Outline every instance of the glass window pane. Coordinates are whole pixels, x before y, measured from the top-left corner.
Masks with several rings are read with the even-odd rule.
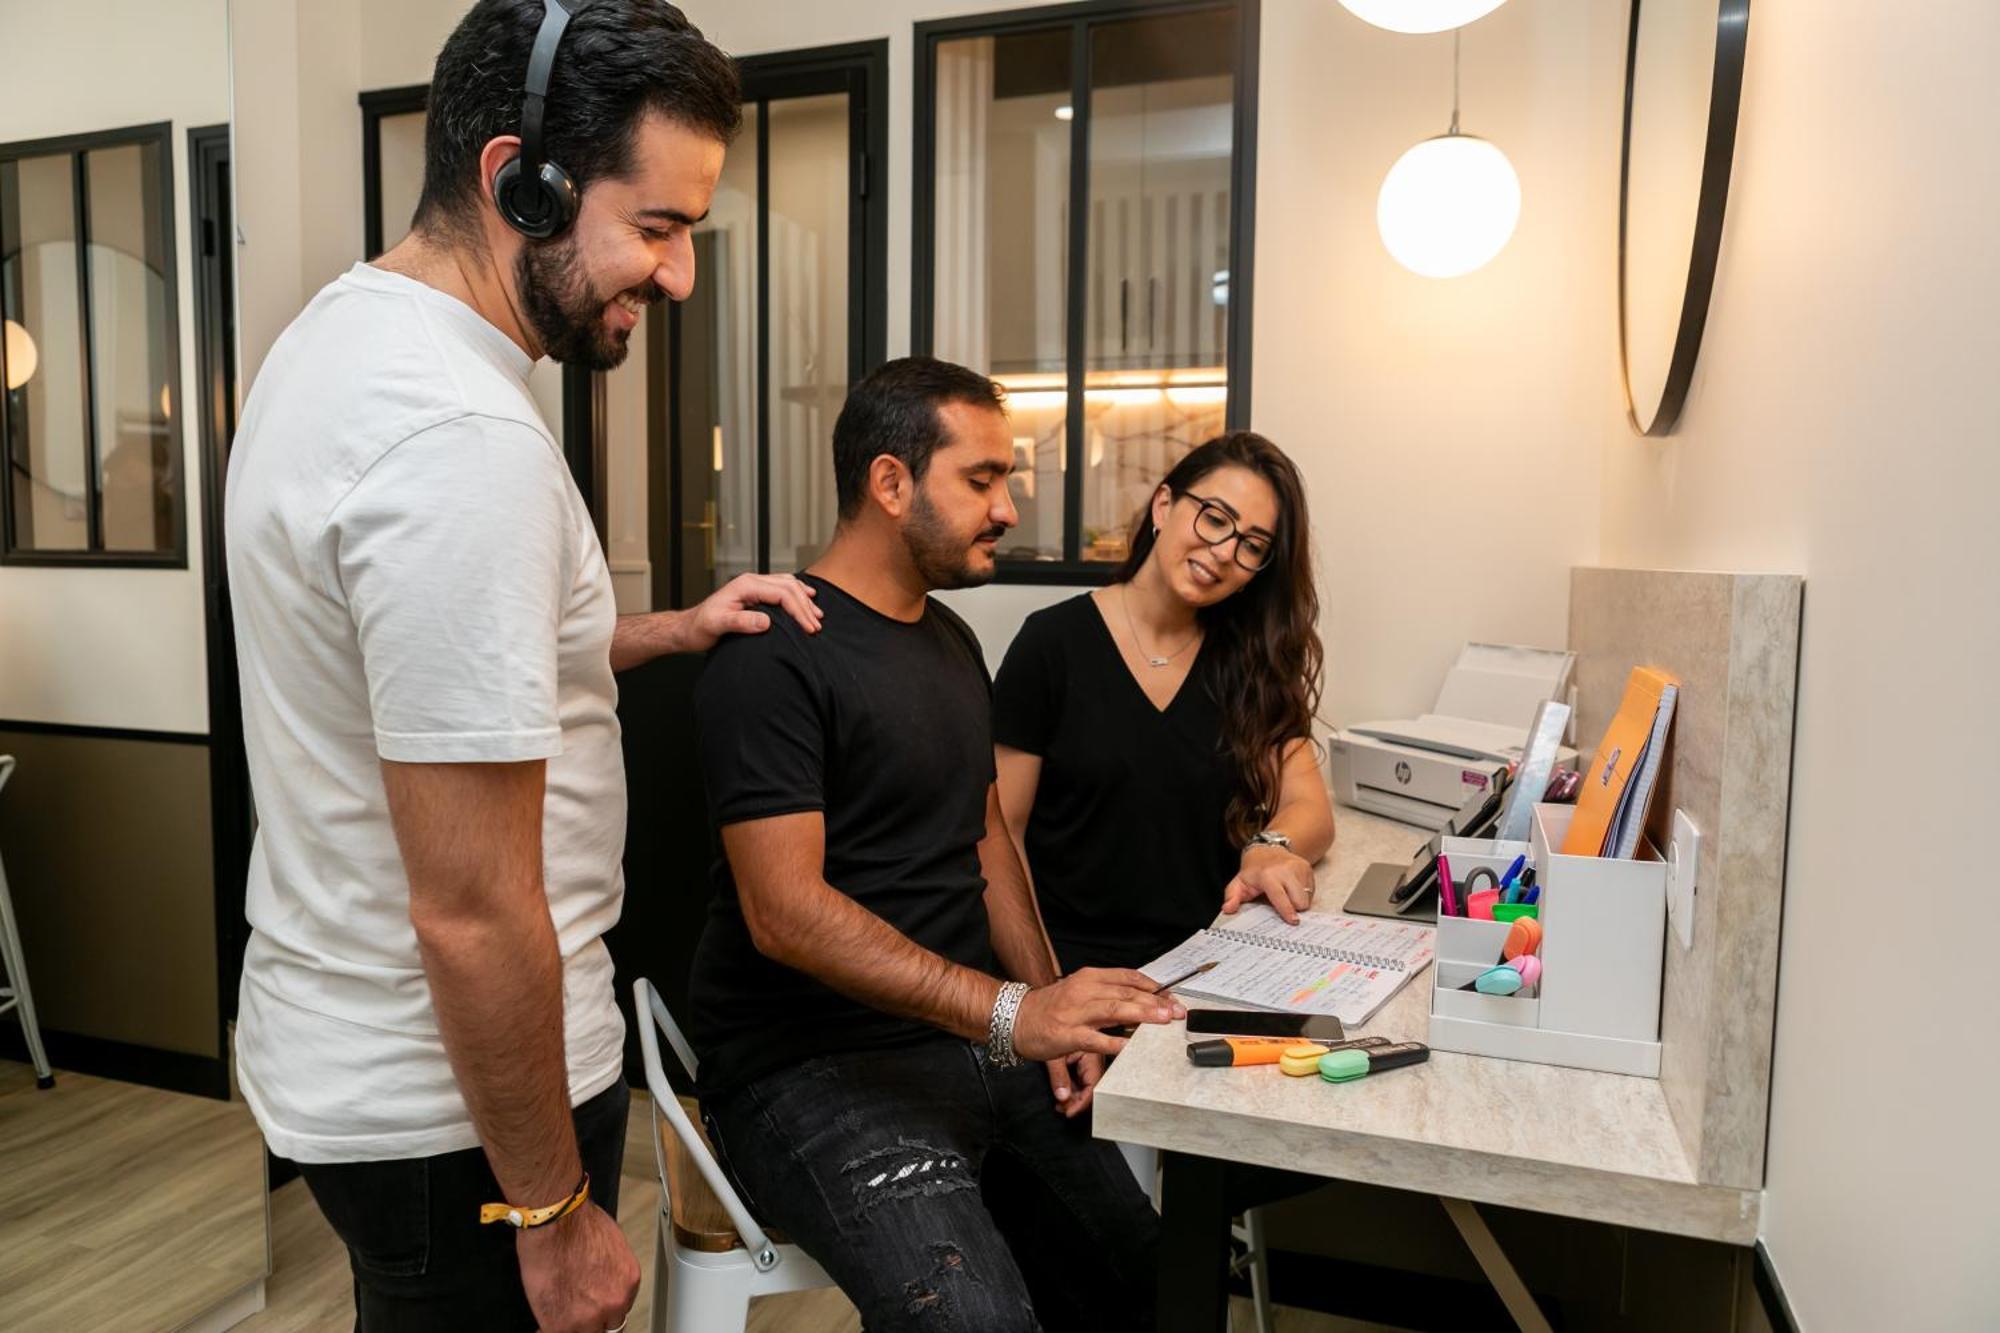
[[[1059,560],[1063,553],[1068,221],[1072,84],[1070,28],[946,41],[937,46],[933,346],[937,356],[992,374],[1009,388],[1016,452],[1013,491],[1021,522],[998,548],[1001,559]]]
[[[379,122],[380,143],[381,229],[385,252],[406,237],[421,193],[424,169],[424,138],[427,115],[422,111],[383,116]]]
[[[6,461],[9,466],[16,549],[69,552],[88,548],[85,405],[72,160],[67,154],[0,162],[0,254],[0,313],[4,313],[7,401]]]
[[[1087,560],[1114,561],[1124,558],[1130,524],[1158,481],[1187,450],[1220,432],[1224,422],[1236,22],[1233,11],[1222,9],[1102,24],[1091,31],[1090,198],[1086,332],[1086,434],[1081,555]]]
[[[678,605],[690,607],[731,577],[757,569],[757,304],[755,298],[757,231],[758,107],[746,105],[742,132],[729,150],[706,220],[695,230],[696,276],[693,293],[679,308],[679,328],[673,352],[678,361],[678,397],[672,408],[679,415],[680,445],[678,488],[682,568]]]
[[[832,535],[838,512],[831,446],[833,424],[846,397],[848,372],[850,151],[848,95],[844,93],[769,102],[769,291],[763,304],[770,321],[770,563],[778,571],[802,569],[816,559]]]
[[[94,402],[102,521],[102,549],[121,552],[172,551],[181,498],[175,483],[177,436],[171,421],[179,386],[171,384],[167,281],[172,270],[162,230],[161,146],[157,142],[97,150],[86,154]]]

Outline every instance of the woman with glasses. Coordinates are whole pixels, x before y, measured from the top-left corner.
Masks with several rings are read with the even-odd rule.
[[[1134,527],[1127,559],[1108,586],[1033,614],[1012,644],[995,683],[994,724],[1000,801],[1028,868],[1060,967],[1139,967],[1243,903],[1261,898],[1290,922],[1313,901],[1313,864],[1332,844],[1335,823],[1311,735],[1322,662],[1307,511],[1297,468],[1274,444],[1252,432],[1223,435],[1191,451],[1162,481]],[[1102,1064],[1090,1056],[1073,1069],[1050,1066],[1058,1102],[1070,1116],[1084,1110]]]

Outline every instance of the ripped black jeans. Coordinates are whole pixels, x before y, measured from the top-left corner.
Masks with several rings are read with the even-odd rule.
[[[1090,1137],[1085,1116],[1069,1121],[1056,1112],[1044,1065],[993,1069],[981,1048],[948,1038],[906,1047],[818,1057],[704,1101],[704,1115],[725,1165],[759,1218],[785,1232],[819,1262],[859,1309],[867,1333],[922,1329],[1004,1333],[1039,1329],[1150,1330],[1159,1220],[1114,1145]]]

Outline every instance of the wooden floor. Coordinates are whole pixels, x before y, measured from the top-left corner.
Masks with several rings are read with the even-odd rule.
[[[59,1072],[57,1089],[38,1093],[28,1067],[0,1061],[0,1293],[0,1329],[8,1333],[72,1333],[85,1328],[174,1329],[224,1301],[263,1272],[265,1256],[261,1141],[245,1107]],[[271,1195],[266,1309],[235,1327],[248,1333],[345,1333],[354,1326],[347,1256],[300,1180]],[[642,1266],[642,1288],[628,1325],[636,1333],[649,1327],[658,1200],[647,1099],[634,1097],[618,1218]],[[750,1333],[859,1333],[859,1316],[836,1289],[761,1298],[751,1306]],[[1274,1333],[1367,1333],[1378,1327],[1280,1308]],[[1233,1326],[1242,1333],[1253,1330],[1247,1301],[1237,1300]]]
[[[58,1070],[55,1089],[38,1090],[27,1065],[0,1060],[0,1328],[12,1333],[71,1333],[86,1329],[175,1329],[258,1281],[266,1267],[262,1140],[244,1105],[170,1093]]]

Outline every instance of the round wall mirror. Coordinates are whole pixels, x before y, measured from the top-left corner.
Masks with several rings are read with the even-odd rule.
[[[1749,0],[1632,0],[1628,48],[1620,206],[1620,334],[1629,418],[1641,435],[1658,436],[1671,432],[1685,402],[1709,306],[1729,182],[1744,61]]]

